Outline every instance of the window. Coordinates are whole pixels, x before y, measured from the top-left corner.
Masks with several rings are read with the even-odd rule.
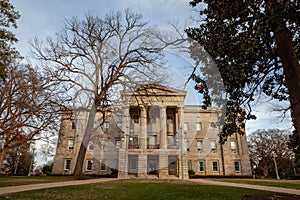
[[[94,149],[94,144],[90,142],[88,146],[88,150],[91,151],[95,150]]]
[[[167,123],[169,124],[173,123],[173,116],[171,115],[167,115]]]
[[[199,164],[199,172],[205,172],[205,162],[204,161],[200,161]]]
[[[210,122],[209,125],[209,129],[214,129],[215,128],[215,124],[212,122]]]
[[[116,139],[115,142],[115,146],[116,150],[119,150],[121,146],[121,142],[120,139]]]
[[[186,150],[189,151],[190,143],[189,145],[189,140],[185,138],[184,141]]]
[[[72,126],[71,124],[72,128],[72,129],[76,129],[76,124],[75,120],[72,120]]]
[[[130,161],[130,171],[136,171],[137,169],[137,158],[131,158]]]
[[[122,122],[117,122],[117,128],[122,129]]]
[[[149,143],[148,141],[149,145],[156,145],[156,135],[153,135],[149,136]]]
[[[189,126],[188,122],[185,122],[184,125],[184,131],[187,132],[189,128]]]
[[[65,159],[64,168],[64,170],[70,170],[71,168],[71,159]]]
[[[139,123],[139,116],[138,115],[134,115],[133,118],[133,122],[135,123]]]
[[[87,160],[86,172],[87,171],[91,171],[92,170],[93,162],[92,160]]]
[[[109,124],[110,126],[109,122],[104,122],[103,127],[105,129],[109,129]]]
[[[236,140],[232,140],[230,141],[231,149],[232,150],[236,150],[236,145],[237,147],[236,142]]]
[[[202,151],[203,147],[203,141],[201,140],[197,140],[197,147],[198,151]]]
[[[68,142],[68,149],[70,150],[74,149],[74,139],[70,139]]]
[[[201,131],[202,130],[202,126],[201,122],[196,122],[196,131]]]
[[[107,151],[108,149],[108,141],[102,141],[103,147],[103,151]]]
[[[218,172],[219,171],[218,167],[218,163],[219,162],[215,161],[213,163],[213,172]]]
[[[189,160],[188,163],[188,171],[191,170],[191,160]]]
[[[113,162],[113,168],[117,170],[118,170],[118,159],[114,159]]]
[[[240,161],[235,161],[234,164],[235,172],[240,172]]]
[[[100,171],[106,171],[107,161],[105,160],[100,160]]]
[[[150,122],[151,124],[155,124],[156,122],[156,117],[152,116],[150,118]]]
[[[211,146],[211,150],[216,150],[216,142],[217,141],[213,140],[211,141],[210,142]]]

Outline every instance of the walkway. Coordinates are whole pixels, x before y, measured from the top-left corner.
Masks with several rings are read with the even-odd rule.
[[[215,181],[203,179],[189,179],[189,181],[202,184],[216,185],[223,186],[237,187],[258,190],[268,191],[282,193],[298,195],[300,195],[300,190],[296,189],[285,188],[279,187],[266,186],[256,185],[247,184],[237,183],[231,183],[227,182]]]
[[[104,178],[102,179],[95,179],[81,180],[71,181],[59,182],[45,183],[33,184],[16,186],[4,187],[0,187],[0,195],[4,194],[20,192],[34,190],[41,189],[58,187],[76,185],[81,185],[86,184],[99,183],[116,180],[118,179]]]

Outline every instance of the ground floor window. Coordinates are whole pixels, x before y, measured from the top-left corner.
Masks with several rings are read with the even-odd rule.
[[[213,172],[218,172],[219,170],[218,162],[217,161],[213,161]]]
[[[240,172],[240,161],[235,161],[234,164],[235,172]]]
[[[117,170],[118,170],[118,166],[119,164],[117,159],[114,159],[113,162],[113,168]]]
[[[87,160],[86,172],[87,171],[91,171],[92,169],[93,164],[93,160]]]
[[[100,160],[100,171],[106,171],[107,161],[105,160]]]
[[[64,166],[64,170],[70,170],[71,168],[71,159],[65,159]]]
[[[199,172],[205,172],[205,162],[204,161],[200,161],[199,164]]]
[[[138,161],[137,156],[130,156],[129,159],[129,172],[134,173],[136,173],[138,168]]]

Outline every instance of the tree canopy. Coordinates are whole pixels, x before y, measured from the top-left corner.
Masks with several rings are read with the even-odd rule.
[[[240,115],[247,119],[255,118],[251,113],[252,109],[251,104],[258,96],[262,92],[272,98],[281,101],[290,101],[292,118],[296,130],[300,130],[300,68],[299,64],[300,52],[300,23],[299,2],[294,0],[277,1],[267,0],[243,0],[235,1],[219,0],[215,1],[209,0],[194,0],[189,3],[194,7],[198,6],[199,12],[201,19],[199,27],[193,27],[186,29],[187,34],[204,48],[215,61],[222,77],[227,95],[227,109],[230,111],[243,111],[235,108],[245,108],[247,113]],[[223,128],[223,133],[228,136],[238,130],[232,126],[225,126]],[[238,115],[234,114],[233,118],[238,121]],[[208,78],[204,76],[204,81]]]
[[[4,79],[6,75],[6,69],[13,59],[18,56],[18,53],[15,48],[12,47],[13,44],[18,41],[14,34],[13,33],[10,29],[11,27],[16,28],[17,28],[17,23],[16,25],[17,18],[18,20],[20,16],[18,12],[14,10],[14,6],[8,1],[10,0],[1,0],[0,3],[0,79]]]

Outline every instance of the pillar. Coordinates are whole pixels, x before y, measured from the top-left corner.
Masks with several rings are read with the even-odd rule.
[[[160,148],[163,149],[167,149],[167,139],[166,122],[166,108],[164,107],[160,107]]]
[[[146,107],[141,107],[141,118],[140,116],[141,121],[141,125],[139,139],[139,148],[142,149],[147,149],[147,112],[145,108]]]
[[[138,157],[138,178],[146,178],[147,176],[147,155],[144,153],[140,153]]]
[[[167,178],[169,177],[168,170],[168,155],[164,153],[160,153],[159,158],[159,178]]]

